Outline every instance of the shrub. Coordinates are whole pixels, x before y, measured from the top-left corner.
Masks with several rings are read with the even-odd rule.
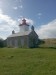
[[[1,48],[4,47],[4,40],[2,39],[0,39],[0,46]]]

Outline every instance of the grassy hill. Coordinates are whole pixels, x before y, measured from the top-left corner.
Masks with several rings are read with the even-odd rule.
[[[44,43],[39,46],[41,47],[55,47],[56,49],[56,39],[43,39]]]
[[[30,49],[26,49],[20,48],[22,49],[18,48],[0,48],[0,75],[56,75],[56,49],[50,48],[38,48]]]

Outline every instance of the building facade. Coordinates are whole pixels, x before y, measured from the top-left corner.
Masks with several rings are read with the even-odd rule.
[[[19,25],[20,29],[21,30],[17,33],[16,34],[14,30],[12,31],[12,35],[10,35],[7,39],[7,46],[10,47],[22,47],[23,49],[23,47],[27,48],[36,47],[38,46],[39,39],[37,34],[36,33],[34,29],[34,26],[31,27],[31,30],[29,30],[29,25],[27,24],[25,19],[23,19],[21,24]]]

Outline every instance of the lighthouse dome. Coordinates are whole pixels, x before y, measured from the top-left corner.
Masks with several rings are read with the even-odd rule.
[[[24,19],[23,18],[22,23],[21,22],[19,26],[20,28],[20,32],[27,31],[29,31],[29,26],[26,21],[26,19]]]

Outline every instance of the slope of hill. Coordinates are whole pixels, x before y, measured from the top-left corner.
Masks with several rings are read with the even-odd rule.
[[[56,49],[56,39],[43,39],[44,43],[39,46],[41,47],[55,47]]]

